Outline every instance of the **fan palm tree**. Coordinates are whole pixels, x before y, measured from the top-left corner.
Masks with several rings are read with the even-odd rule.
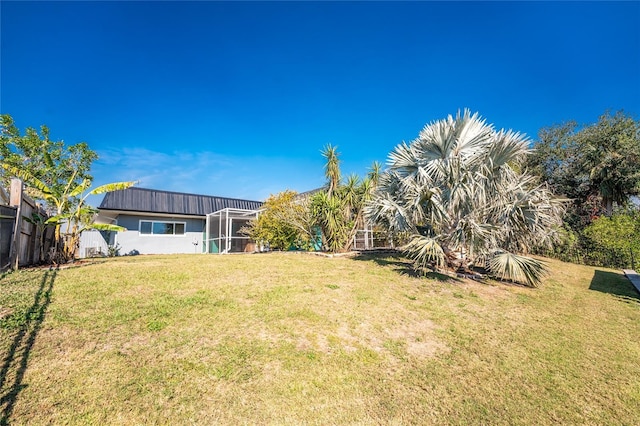
[[[470,272],[473,266],[486,267],[494,276],[536,286],[545,272],[541,262],[524,256],[533,245],[544,245],[554,239],[554,227],[560,225],[565,201],[553,196],[545,186],[536,185],[533,176],[515,171],[528,151],[528,140],[522,135],[512,131],[496,130],[478,115],[465,110],[463,114],[430,123],[420,133],[418,138],[408,144],[403,142],[389,154],[387,170],[381,174],[377,188],[365,211],[370,220],[388,227],[391,231],[412,233],[413,237],[405,249],[417,267],[453,268]]]

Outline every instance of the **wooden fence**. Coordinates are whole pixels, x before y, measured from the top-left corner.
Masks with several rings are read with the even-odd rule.
[[[0,270],[7,269],[11,264],[10,256],[11,254],[11,246],[16,215],[16,208],[5,205],[0,205]]]
[[[21,180],[12,178],[9,199],[9,205],[0,205],[0,269],[15,268],[32,265],[45,260],[54,241],[54,227],[34,224],[24,218],[32,218],[34,213],[46,218],[46,211],[24,192],[24,186]]]

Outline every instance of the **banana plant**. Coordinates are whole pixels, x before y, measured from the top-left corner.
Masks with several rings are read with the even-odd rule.
[[[65,243],[63,249],[63,257],[66,259],[73,259],[79,247],[81,233],[87,230],[93,230],[119,232],[123,232],[127,229],[118,225],[108,224],[98,224],[94,222],[97,214],[97,210],[89,206],[79,206],[74,212],[64,217],[60,218],[61,222],[69,223],[71,227],[64,235],[65,239]]]
[[[3,168],[15,176],[21,179],[32,188],[35,197],[44,201],[54,209],[54,214],[45,220],[45,224],[55,227],[54,259],[61,256],[63,260],[68,261],[73,259],[81,231],[92,225],[94,229],[100,229],[122,231],[120,227],[116,228],[112,225],[103,226],[87,220],[88,208],[85,204],[87,197],[128,188],[134,185],[134,181],[119,182],[106,184],[90,190],[91,182],[88,178],[79,184],[75,184],[77,172],[72,173],[67,182],[61,186],[48,185],[34,176],[27,170],[17,168],[7,164],[2,164]],[[63,248],[61,254],[59,248],[59,242],[62,236],[62,229],[65,225]]]

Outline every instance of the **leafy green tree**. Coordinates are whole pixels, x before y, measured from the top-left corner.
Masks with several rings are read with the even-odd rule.
[[[587,127],[578,133],[577,137],[579,146],[584,147],[583,161],[591,182],[592,193],[597,193],[601,198],[608,216],[612,216],[614,203],[620,206],[625,206],[631,196],[640,194],[640,121],[636,121],[622,112],[618,112],[614,115],[606,113],[599,118],[598,122]]]
[[[628,254],[632,269],[635,269],[636,258],[640,252],[640,211],[631,209],[617,212],[610,217],[602,216],[593,221],[585,230],[585,235],[597,242],[609,250],[618,250]]]
[[[541,177],[541,180],[549,184],[555,192],[573,198],[585,198],[589,191],[589,181],[581,165],[581,150],[576,138],[578,124],[573,121],[565,123],[543,128],[539,131],[538,140],[533,149],[527,157],[525,164],[529,171],[533,174]]]
[[[87,180],[91,181],[90,168],[93,161],[97,158],[97,154],[84,142],[68,146],[62,141],[51,141],[49,129],[45,126],[41,126],[39,131],[33,128],[27,128],[22,135],[10,115],[0,115],[0,162],[4,165],[28,171],[30,175],[50,187],[71,182],[71,186],[76,186]],[[0,172],[2,179],[2,184],[6,187],[11,176],[6,173],[7,168],[3,168]]]
[[[524,256],[534,244],[550,244],[554,239],[554,229],[562,223],[563,200],[557,198],[543,185],[536,185],[534,176],[517,170],[528,152],[528,141],[518,133],[503,130],[497,131],[477,115],[465,109],[464,114],[433,122],[425,127],[414,141],[398,145],[389,155],[389,168],[381,175],[379,184],[367,209],[367,215],[375,222],[397,232],[409,232],[414,236],[405,248],[417,267],[453,268],[471,273],[474,266],[487,267],[494,276],[536,286],[544,273],[544,266],[540,261]]]
[[[44,221],[44,225],[55,226],[55,258],[61,262],[73,259],[79,240],[80,233],[85,229],[123,230],[112,225],[103,225],[93,224],[94,211],[85,204],[86,197],[133,186],[134,182],[122,182],[103,185],[91,190],[92,177],[89,173],[92,162],[97,158],[97,154],[84,142],[68,146],[62,141],[51,141],[49,137],[49,129],[42,125],[39,131],[28,127],[22,136],[9,115],[1,115],[0,120],[0,149],[2,178],[6,180],[12,176],[20,177],[28,186],[28,191],[32,197],[44,202],[48,208],[50,216]],[[42,218],[30,218],[26,220],[35,221],[38,226],[42,226]],[[58,244],[63,236],[64,242],[61,251]]]
[[[305,199],[299,198],[295,191],[286,190],[278,194],[270,196],[263,205],[262,210],[257,219],[242,231],[256,241],[267,242],[271,248],[277,250],[287,250],[292,247],[301,248],[308,248],[313,235],[313,225],[308,206]]]
[[[327,180],[324,190],[312,195],[310,202],[311,213],[322,232],[323,246],[326,250],[334,252],[343,252],[348,250],[358,229],[362,229],[365,225],[364,210],[365,205],[370,199],[379,177],[381,166],[375,161],[365,179],[360,179],[357,175],[353,174],[343,181],[339,163],[339,155],[335,146],[327,145],[321,153],[326,158],[325,173]]]
[[[568,211],[567,221],[574,230],[580,231],[594,219],[604,213],[611,216],[614,205],[625,206],[631,197],[640,193],[640,123],[621,111],[613,115],[606,113],[599,118],[598,122],[581,128],[574,121],[542,129],[539,134],[539,139],[526,162],[527,169],[540,177],[542,181],[548,183],[554,192],[573,200],[573,206]]]

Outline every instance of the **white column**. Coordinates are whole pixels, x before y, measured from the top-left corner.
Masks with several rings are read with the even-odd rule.
[[[204,243],[206,244],[204,253],[209,253],[209,243],[210,235],[209,231],[210,221],[210,215],[208,214],[206,215],[205,228],[205,241]]]

